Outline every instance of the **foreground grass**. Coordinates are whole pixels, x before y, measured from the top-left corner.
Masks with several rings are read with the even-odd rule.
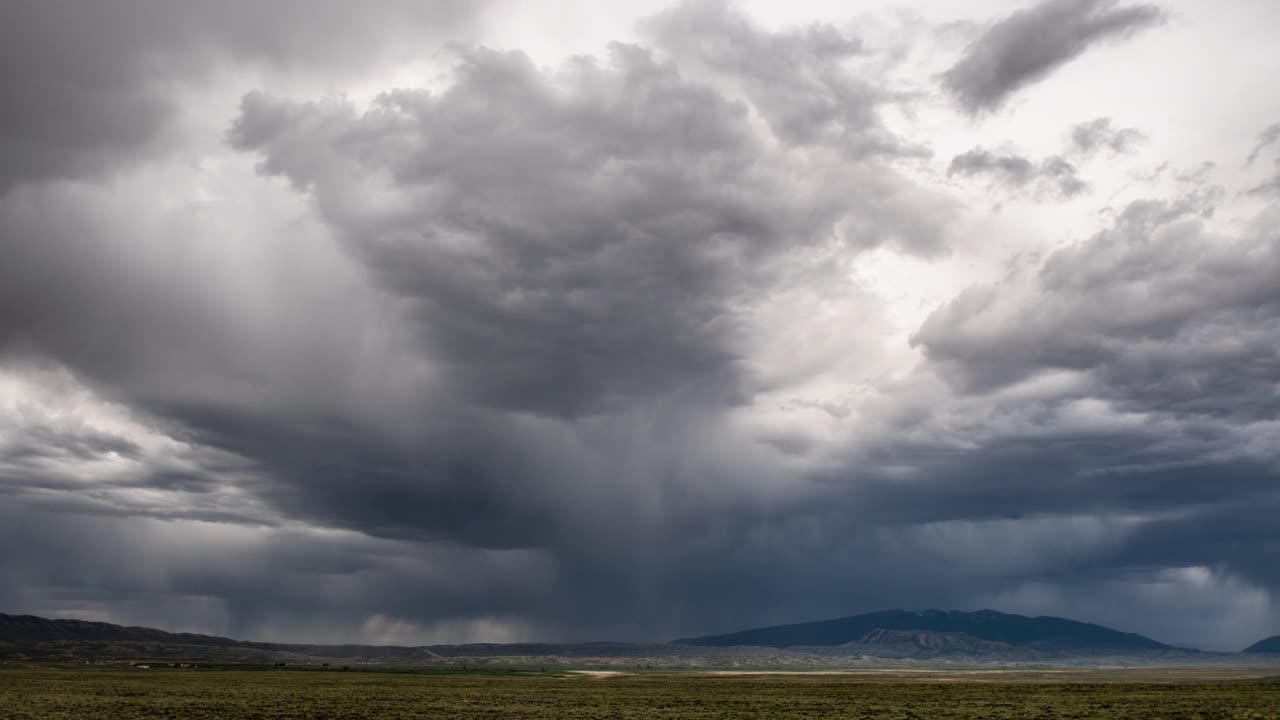
[[[1175,677],[1153,673],[1132,676],[1095,674],[1043,675],[986,673],[905,675],[725,675],[661,674],[596,678],[562,675],[425,675],[384,673],[196,671],[0,667],[0,718],[43,720],[54,718],[254,718],[258,720],[352,718],[854,718],[1089,718],[1221,718],[1280,720],[1280,683],[1215,675]]]

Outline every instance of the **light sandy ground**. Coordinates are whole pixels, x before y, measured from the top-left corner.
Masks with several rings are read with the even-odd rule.
[[[1174,666],[1169,667],[1113,668],[981,668],[956,669],[874,668],[815,670],[714,670],[678,669],[656,674],[711,677],[716,676],[801,677],[836,676],[852,681],[889,682],[1064,683],[1084,682],[1095,683],[1103,682],[1186,683],[1280,679],[1280,667],[1198,667]],[[601,679],[635,677],[636,673],[614,670],[567,670],[566,675],[586,679]]]
[[[1025,673],[1025,670],[983,669],[972,670],[889,668],[861,668],[857,669],[811,670],[717,670],[701,672],[697,674],[716,675],[879,675],[928,676],[961,675],[997,675],[1003,673]],[[1033,672],[1040,674],[1081,672],[1074,669],[1037,669]]]
[[[1025,672],[993,669],[969,670],[952,670],[896,668],[861,668],[857,669],[809,670],[720,670],[706,671],[698,674],[717,675],[895,675],[912,676],[916,675],[929,676],[983,674],[993,675],[1005,672]],[[1077,672],[1073,670],[1042,670],[1037,669],[1035,673]]]
[[[857,675],[865,673],[865,670],[708,670],[698,675]]]
[[[694,674],[728,676],[839,676],[880,681],[975,682],[1136,682],[1160,683],[1234,681],[1279,678],[1280,667],[1176,667],[1113,668],[1045,668],[1037,669],[1015,668],[989,669],[869,669],[796,671],[792,670],[729,670],[707,671]]]

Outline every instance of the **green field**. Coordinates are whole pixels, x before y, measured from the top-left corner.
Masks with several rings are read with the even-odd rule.
[[[1280,679],[1257,670],[1068,672],[876,673],[782,675],[642,674],[601,677],[567,674],[498,674],[280,671],[192,671],[0,666],[0,718],[42,720],[49,718],[252,718],[261,720],[291,718],[810,718],[1263,718],[1280,719]]]

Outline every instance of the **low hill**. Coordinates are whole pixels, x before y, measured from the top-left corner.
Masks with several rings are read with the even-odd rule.
[[[564,644],[552,643],[481,644],[415,646],[287,644],[243,641],[217,636],[168,632],[152,628],[70,619],[57,619],[0,613],[0,657],[34,660],[67,661],[73,660],[199,662],[267,664],[346,664],[461,666],[512,665],[589,666],[633,666],[649,664],[668,666],[731,666],[744,662],[753,666],[775,666],[788,663],[811,664],[818,659],[784,652],[722,652],[714,649],[655,644],[596,642]]]
[[[1245,653],[1270,654],[1280,654],[1280,635],[1276,635],[1260,641],[1242,651]]]
[[[931,610],[919,611],[890,610],[830,620],[752,629],[738,632],[677,640],[678,644],[724,647],[735,646],[760,646],[780,648],[808,646],[874,645],[888,642],[900,646],[904,640],[902,633],[915,633],[928,644],[998,643],[1010,647],[1063,651],[1103,651],[1116,652],[1171,650],[1175,648],[1137,634],[1122,632],[1098,625],[1054,617],[1029,617],[986,610],[971,612]]]
[[[254,645],[222,637],[183,633],[172,633],[151,628],[135,626],[122,626],[108,623],[71,619],[51,619],[28,615],[11,615],[0,613],[0,640],[17,645],[28,645],[37,643],[70,640],[92,642],[149,642],[216,647],[232,647]]]
[[[188,633],[173,633],[148,627],[128,626],[74,619],[51,619],[28,615],[12,615],[0,613],[0,654],[42,658],[196,658],[234,662],[265,662],[312,657],[330,659],[378,659],[383,661],[418,662],[440,659],[425,648],[390,646],[285,644],[242,641],[223,637]]]

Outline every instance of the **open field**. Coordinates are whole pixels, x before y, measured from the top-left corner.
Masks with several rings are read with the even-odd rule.
[[[31,720],[59,718],[191,718],[195,719],[376,718],[933,718],[1197,718],[1280,719],[1280,671],[1208,669],[1085,671],[861,672],[838,674],[683,674],[665,673],[609,675],[517,673],[494,674],[283,671],[225,671],[66,667],[0,666],[0,718]]]

